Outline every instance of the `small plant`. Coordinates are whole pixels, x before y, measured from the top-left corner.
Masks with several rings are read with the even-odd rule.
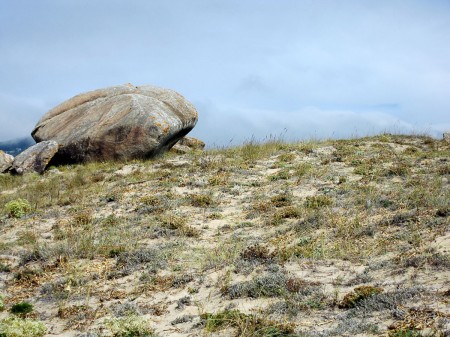
[[[290,219],[297,218],[301,217],[302,214],[300,209],[298,207],[292,206],[287,206],[289,207],[285,207],[278,209],[274,216],[275,217],[276,217],[284,219]]]
[[[299,144],[299,150],[302,152],[306,154],[310,154],[314,152],[314,148],[315,148],[314,144],[310,142],[307,142]]]
[[[293,162],[296,158],[295,154],[291,153],[284,153],[280,155],[279,154],[278,159],[279,161],[284,163]]]
[[[117,268],[123,272],[127,275],[136,270],[144,266],[145,264],[149,271],[156,272],[160,269],[166,266],[167,261],[166,260],[167,257],[161,247],[155,248],[143,248],[133,251],[128,251],[120,252],[116,257]]]
[[[313,196],[307,197],[305,203],[305,207],[312,209],[316,209],[332,205],[333,203],[332,199],[329,197],[325,195],[316,195],[318,196]]]
[[[115,245],[117,246],[112,246],[109,250],[107,255],[108,255],[109,258],[113,258],[118,257],[118,256],[126,251],[126,247],[125,247],[121,245]]]
[[[338,183],[339,185],[347,182],[347,178],[344,176],[340,176],[338,180]]]
[[[400,255],[395,259],[402,263],[404,267],[413,267],[417,268],[422,267],[427,264],[436,269],[448,269],[450,266],[450,257],[437,251],[433,248],[427,248],[423,252],[419,252],[411,256],[406,257],[406,258]]]
[[[88,318],[92,319],[95,315],[93,309],[90,307],[86,305],[73,305],[71,306],[63,306],[58,308],[57,317],[63,319],[73,318],[77,319]]]
[[[244,144],[240,149],[240,154],[242,159],[247,163],[252,164],[259,160],[267,157],[273,154],[283,144],[282,140],[278,139],[270,138],[265,143],[259,142],[253,135],[252,138],[244,143]]]
[[[387,170],[385,174],[387,176],[407,176],[410,172],[410,167],[405,163],[397,163],[395,164],[389,168]]]
[[[271,254],[267,248],[267,247],[258,244],[247,247],[240,255],[244,260],[246,260],[253,261],[251,260],[263,261],[272,259],[273,255]]]
[[[145,195],[147,196],[143,196],[140,200],[141,203],[147,206],[160,206],[162,205],[162,201],[161,197],[153,195]]]
[[[85,211],[80,211],[76,213],[73,217],[73,221],[74,225],[79,226],[85,226],[91,223],[93,219],[92,216],[91,212],[87,210],[83,210]]]
[[[149,327],[147,321],[143,317],[135,315],[130,315],[130,316],[118,318],[113,318],[106,321],[105,324],[108,330],[109,330],[113,337],[152,337],[156,336],[154,330]]]
[[[440,175],[449,175],[450,173],[450,166],[448,163],[447,165],[439,166],[437,169],[437,173]]]
[[[289,292],[294,293],[299,292],[308,288],[320,286],[320,283],[316,282],[310,282],[299,278],[292,277],[286,280],[286,288]]]
[[[420,332],[414,329],[399,329],[397,330],[393,330],[388,332],[388,336],[391,337],[421,337],[422,335]]]
[[[220,213],[215,212],[210,214],[209,214],[207,218],[211,220],[214,220],[223,219],[224,216]]]
[[[120,218],[113,214],[111,214],[109,215],[101,221],[102,225],[109,227],[113,227],[119,225],[120,223]]]
[[[364,176],[369,176],[373,174],[374,173],[373,169],[373,165],[365,163],[363,163],[358,165],[354,168],[353,172],[356,174]]]
[[[450,216],[450,206],[447,206],[439,208],[436,212],[436,216],[441,217],[445,217]]]
[[[271,210],[272,206],[270,203],[264,202],[257,202],[252,205],[252,210],[258,213],[266,213]]]
[[[15,304],[11,307],[10,312],[13,314],[20,316],[24,316],[32,312],[33,310],[33,306],[31,303],[27,302],[22,302]]]
[[[178,235],[190,237],[198,237],[201,233],[193,227],[186,224],[186,219],[180,216],[172,214],[168,215],[164,215],[157,218],[162,222],[162,227],[175,231]]]
[[[9,202],[5,205],[5,209],[8,216],[14,218],[20,218],[22,217],[31,211],[31,206],[29,202],[25,199],[19,199],[13,200]]]
[[[194,194],[190,195],[190,204],[195,207],[200,207],[205,208],[213,205],[214,204],[214,200],[213,199],[210,195],[202,194]]]
[[[276,207],[282,207],[291,205],[292,201],[292,197],[290,195],[286,194],[280,194],[282,195],[277,195],[272,197],[271,199],[271,203]]]
[[[290,178],[290,175],[288,170],[282,170],[268,177],[269,181],[287,180]]]
[[[177,318],[171,322],[171,325],[176,325],[185,323],[190,322],[196,317],[192,315],[184,315],[182,316]]]
[[[10,266],[1,262],[0,263],[0,272],[10,272],[11,270]]]
[[[0,295],[0,311],[3,311],[4,309],[4,297],[1,293]]]
[[[192,226],[187,225],[179,229],[178,233],[180,234],[178,235],[194,238],[198,238],[201,234],[201,232]]]
[[[403,152],[403,154],[407,155],[411,155],[415,154],[419,152],[419,149],[415,147],[410,146],[406,148]]]
[[[314,167],[309,163],[301,163],[294,167],[294,175],[299,178],[301,178],[308,174],[312,169]]]
[[[173,230],[181,229],[186,226],[186,218],[173,214],[167,214],[169,215],[164,215],[159,217],[159,219],[164,227]]]
[[[284,218],[285,219],[293,219],[300,218],[302,214],[300,209],[298,207],[292,206],[286,206],[288,207],[284,207],[277,209],[277,210],[272,216],[268,223],[271,225],[278,225],[282,223]]]
[[[159,214],[170,208],[169,200],[167,196],[163,195],[146,195],[139,199],[141,204],[138,208],[139,213]]]
[[[41,322],[29,319],[24,319],[14,316],[10,316],[1,320],[0,321],[0,337],[42,337],[47,333],[47,329],[45,325]]]
[[[280,337],[299,336],[294,333],[294,324],[286,324],[263,319],[258,317],[255,315],[247,315],[237,310],[226,310],[215,314],[211,313],[205,313],[200,316],[204,323],[205,329],[209,332],[214,332],[222,329],[231,327],[237,329],[235,336],[246,337]]]
[[[223,289],[224,296],[226,294],[232,299],[247,297],[253,298],[270,297],[277,297],[287,293],[286,286],[286,279],[285,275],[278,273],[268,273],[268,274],[260,276],[255,277],[254,280],[237,283]]]
[[[206,313],[201,315],[201,319],[205,321],[205,329],[209,332],[213,332],[225,327],[237,325],[237,322],[243,319],[247,316],[237,310],[226,310],[215,314],[210,313]]]
[[[220,171],[215,175],[213,176],[208,179],[208,183],[213,186],[223,186],[227,185],[229,178],[229,173],[225,172],[220,172]]]
[[[356,287],[353,291],[345,295],[343,299],[339,305],[340,308],[351,308],[355,307],[358,303],[374,295],[379,294],[384,291],[383,290],[383,289],[378,287],[370,286],[359,286],[361,287]]]

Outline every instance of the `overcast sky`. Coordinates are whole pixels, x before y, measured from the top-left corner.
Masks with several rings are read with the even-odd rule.
[[[199,112],[199,122],[191,134],[206,141],[211,146],[237,144],[254,136],[258,139],[282,134],[288,139],[332,138],[362,136],[382,132],[427,133],[437,137],[450,128],[450,1],[446,0],[345,0],[339,1],[301,0],[0,0],[0,141],[29,135],[39,118],[52,107],[82,92],[124,83],[149,84],[175,89],[193,103]]]

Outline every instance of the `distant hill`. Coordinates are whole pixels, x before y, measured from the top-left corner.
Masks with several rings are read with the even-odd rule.
[[[24,137],[26,138],[23,138],[12,140],[1,142],[0,143],[0,150],[2,150],[5,152],[14,156],[18,155],[20,153],[29,147],[35,144],[35,142],[33,138],[29,137]]]

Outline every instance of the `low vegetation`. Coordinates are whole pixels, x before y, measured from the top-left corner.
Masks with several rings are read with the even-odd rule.
[[[46,327],[42,322],[30,319],[24,318],[26,319],[11,316],[0,320],[0,337],[41,337],[45,335],[48,331]]]
[[[113,337],[152,337],[156,336],[153,330],[148,325],[147,321],[143,317],[133,315],[129,315],[129,316],[111,319],[107,320],[105,324],[106,328]]]
[[[33,305],[27,302],[21,302],[13,305],[12,306],[10,310],[11,313],[20,316],[25,316],[33,311]]]
[[[384,134],[368,138],[290,143],[271,138],[263,142],[252,139],[240,147],[193,152],[181,155],[171,153],[151,161],[60,166],[46,171],[42,176],[31,174],[20,176],[0,175],[0,337],[37,337],[45,335],[82,337],[185,336],[396,336],[447,336],[450,330],[449,293],[450,253],[450,145],[428,137]]]
[[[5,210],[8,216],[11,217],[16,218],[20,218],[22,217],[31,211],[31,207],[28,201],[24,199],[20,199],[13,200],[9,202],[5,205]]]

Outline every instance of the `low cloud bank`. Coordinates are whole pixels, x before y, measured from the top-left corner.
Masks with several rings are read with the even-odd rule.
[[[282,138],[290,141],[316,139],[362,137],[387,132],[391,133],[422,134],[427,134],[437,138],[441,137],[444,131],[450,129],[450,124],[432,124],[425,126],[419,126],[403,120],[393,114],[380,111],[357,112],[348,110],[328,110],[315,107],[306,107],[293,111],[258,110],[248,109],[219,108],[209,104],[199,104],[200,119],[192,135],[203,139],[210,147],[236,145],[240,144],[253,138],[262,141],[269,138]]]

